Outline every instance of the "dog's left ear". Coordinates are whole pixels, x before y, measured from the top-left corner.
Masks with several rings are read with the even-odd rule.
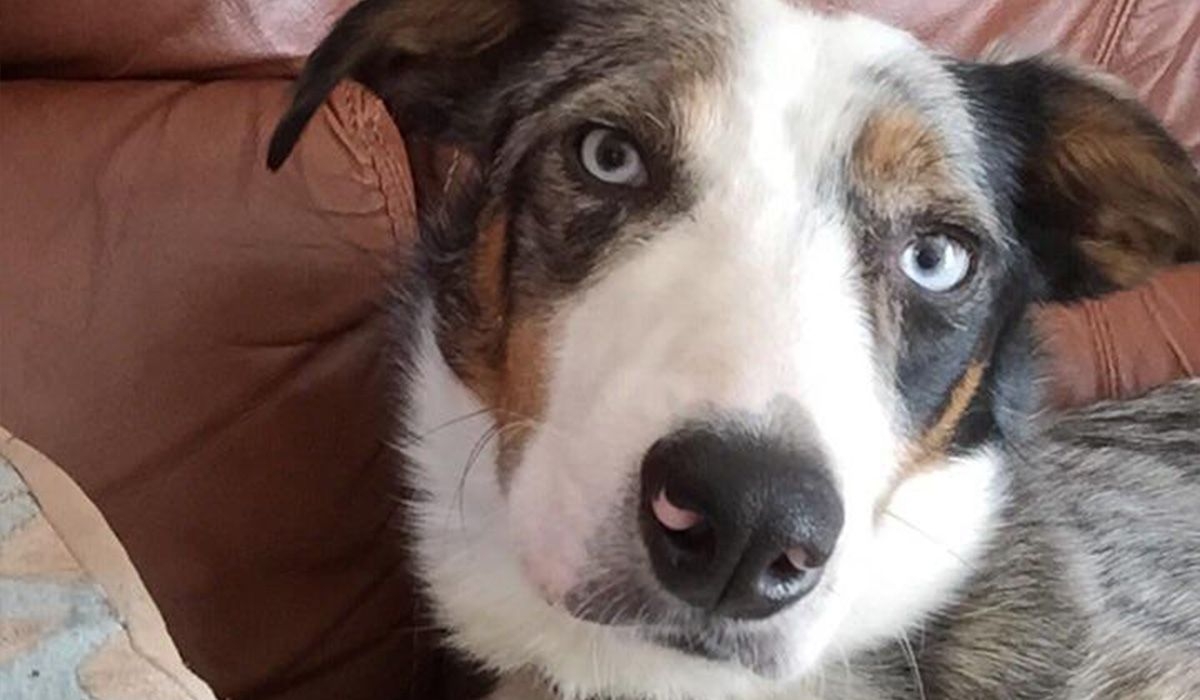
[[[498,56],[485,56],[516,36],[530,14],[531,0],[362,0],[345,14],[311,55],[294,87],[293,101],[275,129],[268,150],[267,166],[276,171],[290,154],[309,120],[341,79],[355,78],[382,96],[405,131],[411,125],[418,131],[442,131],[454,128],[446,111],[457,103],[478,99],[489,76],[497,70]]]
[[[1115,78],[1093,75],[1052,59],[1037,58],[1002,64],[960,64],[957,68],[981,128],[980,139],[989,172],[1008,173],[991,179],[1008,205],[1017,234],[1030,252],[1044,282],[1040,299],[1062,301],[1134,285],[1159,267],[1200,259],[1200,176],[1186,152]]]

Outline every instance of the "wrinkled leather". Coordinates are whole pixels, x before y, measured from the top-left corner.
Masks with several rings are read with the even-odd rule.
[[[353,0],[166,0],[158,3],[145,0],[0,0],[0,60],[6,77],[122,78],[169,77],[254,77],[294,75],[304,57]],[[1020,52],[1054,50],[1124,77],[1196,158],[1200,158],[1200,2],[1193,0],[796,0],[819,8],[861,12],[905,28],[934,45],[960,56],[973,57],[1000,41]]]
[[[317,115],[286,171],[271,175],[262,164],[265,139],[284,102],[287,82],[50,83],[4,83],[0,115],[0,424],[60,463],[100,508],[138,566],[187,661],[224,699],[375,700],[399,689],[427,692],[438,661],[429,650],[392,523],[396,481],[387,440],[386,314],[380,309],[399,255],[410,243],[413,215],[401,141],[383,109],[361,89],[346,87]]]
[[[303,58],[324,35],[338,16],[355,3],[347,0],[0,0],[0,58],[6,77],[106,78],[189,77],[285,77],[295,74]]]
[[[1034,315],[1047,362],[1046,391],[1050,405],[1058,408],[1077,407],[1105,398],[1131,398],[1179,377],[1200,376],[1200,263],[1165,271],[1139,287],[1071,305],[1046,306]]]
[[[1023,54],[1052,51],[1104,69],[1125,79],[1196,159],[1200,159],[1200,3],[1193,0],[815,0],[823,7],[858,11],[906,28],[931,44],[960,57],[976,57],[991,49],[1003,48],[1006,53]]]

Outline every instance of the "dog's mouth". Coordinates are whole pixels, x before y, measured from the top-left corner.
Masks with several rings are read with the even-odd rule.
[[[604,627],[614,638],[632,643],[647,643],[700,659],[729,665],[768,680],[782,680],[794,669],[788,634],[796,625],[781,622],[787,611],[756,619],[735,617],[691,605],[669,592],[658,579],[644,549],[629,543],[639,541],[640,533],[634,528],[638,518],[632,516],[641,505],[638,490],[630,488],[619,516],[612,521],[620,525],[604,531],[589,543],[590,562],[557,604],[571,617],[590,624]]]

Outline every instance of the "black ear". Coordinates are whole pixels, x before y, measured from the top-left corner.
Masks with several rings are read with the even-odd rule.
[[[1089,73],[1052,59],[1036,58],[1003,64],[969,64],[956,67],[973,106],[988,169],[1007,204],[1016,232],[1029,250],[1045,284],[1041,296],[1043,300],[1067,300],[1136,284],[1159,267],[1200,259],[1200,177],[1190,157],[1147,110],[1113,78]]]
[[[378,92],[382,91],[381,84],[391,78],[383,73],[392,69],[403,69],[403,61],[444,68],[462,63],[511,37],[522,23],[524,8],[521,0],[363,0],[342,17],[309,58],[295,86],[292,104],[275,129],[268,150],[267,166],[276,171],[289,156],[306,125],[339,81],[348,78],[359,79]]]

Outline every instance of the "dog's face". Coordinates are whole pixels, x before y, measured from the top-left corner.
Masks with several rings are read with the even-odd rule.
[[[413,362],[411,459],[429,498],[419,509],[419,551],[432,598],[461,645],[499,668],[537,667],[569,691],[700,697],[769,690],[804,677],[826,660],[896,636],[947,599],[982,546],[1003,485],[994,460],[1011,416],[1025,411],[1030,380],[1021,314],[1034,298],[1062,298],[1134,281],[1157,265],[1196,257],[1200,230],[1200,188],[1189,160],[1145,114],[1092,79],[1040,61],[996,66],[957,63],[931,53],[905,34],[860,18],[823,16],[776,0],[578,0],[552,3],[475,1],[456,4],[449,30],[438,2],[370,2],[359,6],[313,58],[275,152],[286,149],[333,79],[352,70],[379,90],[412,138],[454,142],[460,152],[443,181],[423,191],[421,344]],[[412,29],[437,20],[439,32]]]

